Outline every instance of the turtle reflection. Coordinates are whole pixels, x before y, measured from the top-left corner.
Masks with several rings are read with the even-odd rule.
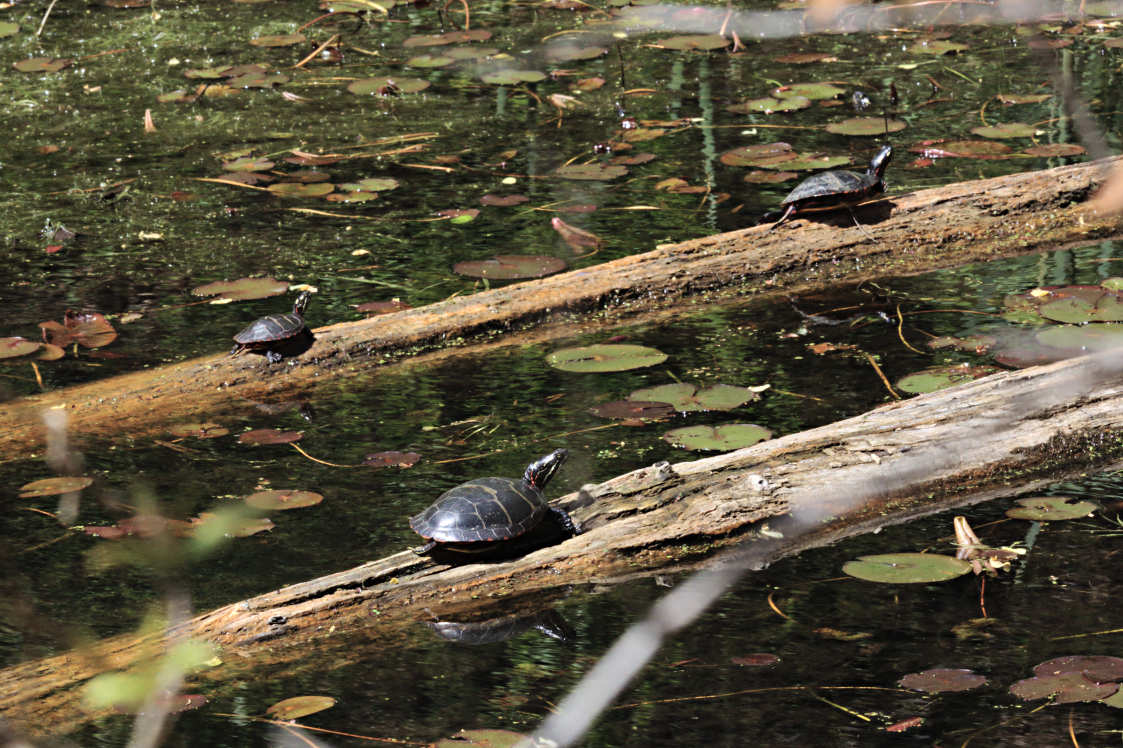
[[[533,628],[550,638],[567,643],[575,639],[575,632],[560,614],[553,610],[535,612],[529,615],[523,614],[508,615],[474,622],[460,622],[444,621],[426,622],[427,626],[441,639],[463,645],[476,646],[504,641]]]

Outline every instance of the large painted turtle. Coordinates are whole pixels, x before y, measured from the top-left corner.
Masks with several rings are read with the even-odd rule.
[[[275,314],[257,319],[234,336],[236,344],[231,351],[231,355],[236,355],[246,350],[263,351],[269,362],[274,363],[281,361],[284,355],[276,349],[277,345],[295,337],[305,331],[306,327],[304,313],[311,296],[310,291],[303,291],[296,300],[291,313]]]
[[[892,156],[892,147],[886,144],[872,159],[865,174],[842,170],[833,170],[812,175],[796,186],[780,205],[784,210],[781,217],[768,230],[774,229],[790,218],[792,214],[832,210],[845,207],[850,210],[853,218],[852,207],[884,191],[883,175]]]
[[[439,545],[454,550],[474,551],[473,543],[482,551],[489,544],[522,536],[539,525],[548,513],[554,514],[560,526],[570,535],[576,535],[577,531],[570,517],[563,509],[550,506],[544,499],[542,489],[568,458],[568,450],[558,449],[530,464],[521,479],[488,477],[472,480],[446,491],[429,507],[409,520],[410,527],[429,542],[415,551],[420,555],[429,552]]]

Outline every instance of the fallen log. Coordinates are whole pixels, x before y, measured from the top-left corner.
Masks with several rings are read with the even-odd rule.
[[[1120,230],[1117,216],[1100,214],[1081,204],[1101,181],[1115,158],[1103,161],[958,184],[890,198],[860,210],[865,226],[836,226],[797,219],[770,233],[765,226],[697,239],[535,281],[513,285],[394,314],[315,329],[316,342],[306,354],[273,366],[256,357],[206,357],[0,404],[0,450],[7,460],[26,458],[44,447],[43,411],[54,408],[66,411],[73,436],[112,439],[124,434],[136,437],[163,431],[170,422],[199,419],[200,413],[237,409],[238,403],[292,393],[321,381],[401,360],[416,362],[527,341],[517,330],[534,326],[529,335],[537,341],[575,334],[574,323],[608,324],[637,321],[635,316],[681,303],[697,304],[795,293],[828,283],[853,282],[889,275],[905,275],[1114,235]],[[589,314],[607,309],[614,313],[607,319]]]
[[[579,536],[506,562],[444,566],[407,550],[355,568],[271,592],[203,614],[159,635],[114,637],[88,648],[0,670],[0,716],[36,732],[68,730],[92,716],[80,708],[80,685],[101,672],[137,666],[183,636],[201,639],[221,647],[223,664],[195,676],[217,693],[240,677],[283,678],[335,655],[353,658],[372,656],[407,637],[418,622],[434,618],[457,620],[485,615],[482,607],[501,603],[504,615],[563,596],[571,589],[689,568],[712,561],[717,550],[738,544],[750,550],[767,537],[768,550],[753,562],[765,563],[801,550],[954,507],[1028,490],[1084,470],[1100,469],[1123,461],[1123,355],[1123,351],[995,375],[961,386],[881,407],[861,416],[714,457],[672,465],[662,463],[586,487],[559,500],[584,530]]]

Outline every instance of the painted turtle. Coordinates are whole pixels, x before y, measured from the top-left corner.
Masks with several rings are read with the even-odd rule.
[[[525,534],[537,526],[548,513],[553,513],[561,527],[571,535],[576,535],[577,531],[569,515],[562,509],[550,506],[543,497],[542,489],[568,458],[568,450],[559,449],[529,464],[521,480],[492,477],[475,479],[446,491],[430,507],[409,519],[410,527],[429,542],[415,551],[420,555],[429,552],[439,545],[455,550],[472,550],[471,543],[485,549],[481,544],[508,540]],[[461,544],[470,544],[466,549]]]
[[[865,174],[842,170],[833,170],[812,175],[796,186],[780,205],[784,210],[780,219],[770,227],[770,231],[786,221],[794,214],[800,213],[833,210],[844,207],[850,210],[853,218],[852,207],[884,191],[883,175],[892,155],[892,147],[886,144],[872,159]]]
[[[307,329],[303,314],[312,294],[308,291],[303,291],[296,300],[291,313],[275,314],[257,319],[234,336],[236,344],[231,351],[231,355],[236,355],[246,350],[264,351],[269,363],[275,363],[281,361],[283,357],[282,353],[274,349],[277,344],[295,337]]]

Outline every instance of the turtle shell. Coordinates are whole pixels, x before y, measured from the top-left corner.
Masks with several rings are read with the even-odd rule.
[[[538,525],[549,509],[540,491],[523,480],[493,477],[486,477],[467,482],[445,492],[428,508],[409,520],[410,527],[424,538],[443,543],[468,543],[506,540],[522,535]]]
[[[854,202],[863,200],[882,189],[881,177],[873,174],[859,174],[851,171],[835,170],[820,173],[809,177],[795,187],[782,203],[781,208],[794,204],[801,210],[808,210],[816,207],[827,208],[841,206]]]
[[[305,326],[305,322],[302,316],[294,313],[285,313],[266,316],[256,320],[234,336],[235,342],[244,345],[277,341],[293,337],[303,330]]]

